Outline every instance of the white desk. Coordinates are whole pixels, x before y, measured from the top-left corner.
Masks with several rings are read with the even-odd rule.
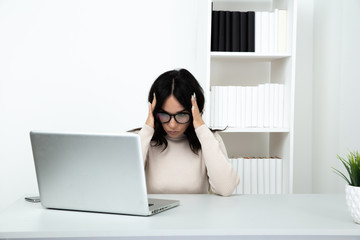
[[[0,213],[0,239],[5,238],[89,238],[94,237],[98,238],[125,239],[132,237],[137,237],[137,239],[182,239],[186,237],[190,239],[338,239],[360,239],[360,225],[353,223],[347,209],[344,195],[240,195],[228,197],[221,197],[213,195],[153,195],[150,197],[177,199],[181,200],[181,205],[175,208],[150,217],[127,216],[121,215],[54,210],[45,209],[38,203],[30,203],[20,199],[11,206]]]

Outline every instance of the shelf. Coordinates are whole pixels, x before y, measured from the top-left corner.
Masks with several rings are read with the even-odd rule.
[[[214,128],[214,130],[217,129],[222,132],[233,133],[239,133],[243,132],[252,133],[250,132],[257,133],[277,133],[275,132],[282,133],[288,133],[291,131],[287,128],[227,128],[224,130],[223,130],[224,128]]]
[[[252,61],[250,60],[257,61],[271,61],[290,57],[291,55],[292,54],[276,53],[265,53],[245,52],[211,52],[211,59],[214,60],[241,60]]]
[[[287,10],[286,22],[286,39],[281,40],[282,48],[267,48],[272,50],[259,49],[255,52],[210,51],[211,45],[207,46],[208,68],[205,87],[207,96],[210,100],[206,107],[207,117],[206,122],[216,125],[223,125],[212,128],[221,134],[229,156],[279,156],[282,160],[282,184],[283,194],[293,193],[293,130],[294,98],[296,43],[296,0],[263,0],[259,1],[249,0],[209,0],[209,9],[217,11],[239,11],[272,12],[276,9]],[[265,101],[262,105],[263,111],[267,105],[268,122],[264,124],[258,124],[241,119],[241,124],[239,124],[238,113],[251,116],[251,120],[259,110],[259,101]],[[256,37],[260,37],[260,41],[268,42],[270,36],[275,36],[275,25],[270,26],[270,22],[259,29]],[[273,87],[268,90],[262,89],[259,95],[259,89],[246,87],[255,87],[266,83],[283,85],[281,91]],[[230,86],[243,87],[239,95],[237,89],[234,95],[234,88],[230,91],[226,88],[212,92],[211,87],[223,87]],[[208,13],[208,36],[211,37],[212,12]],[[278,111],[282,111],[282,123],[278,123],[277,115]],[[247,126],[273,126],[271,127],[243,127],[245,122]],[[230,108],[231,116],[227,118],[221,116],[229,113]],[[234,110],[233,103],[242,104]],[[275,95],[283,97],[283,100],[274,97]],[[239,126],[225,128],[224,125]],[[269,21],[276,20],[269,15]],[[264,16],[260,14],[261,19],[267,20]],[[222,32],[226,32],[226,25]],[[277,105],[282,101],[284,105]],[[265,116],[265,110],[261,115]],[[236,121],[232,118],[236,115]],[[207,41],[211,43],[212,38]]]
[[[242,2],[246,4],[252,3],[250,2],[254,0],[247,1],[231,0],[214,0],[211,2],[220,3],[233,3],[238,4],[240,1],[240,3]],[[260,0],[262,1],[258,1],[257,2],[261,2],[263,4],[271,4],[272,2],[272,0]],[[257,1],[255,1],[253,1],[255,2]]]

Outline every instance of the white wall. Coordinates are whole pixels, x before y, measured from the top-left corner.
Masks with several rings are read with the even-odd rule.
[[[33,0],[0,0],[0,209],[26,194],[37,194],[37,187],[28,133],[31,129],[54,130],[120,132],[143,125],[147,114],[147,96],[149,88],[156,77],[164,71],[180,67],[188,68],[197,77],[200,82],[204,82],[205,62],[201,61],[208,45],[203,43],[208,40],[200,27],[206,25],[207,1],[181,0],[140,0],[134,1],[90,0],[55,0],[51,1]]]
[[[332,167],[344,170],[337,158],[337,154],[344,155],[349,150],[360,150],[360,125],[358,120],[360,116],[360,102],[358,98],[358,89],[360,89],[360,61],[357,59],[360,53],[360,34],[358,30],[360,26],[360,1],[356,0],[339,1],[335,0],[298,0],[298,19],[296,73],[294,156],[294,193],[343,193],[345,182],[332,171]]]
[[[360,62],[357,57],[360,56],[360,31],[360,1],[356,0],[339,1],[335,0],[314,0],[314,48],[313,103],[313,143],[312,168],[313,192],[318,193],[322,193],[343,192],[345,183],[341,178],[333,173],[331,167],[343,169],[336,157],[336,154],[344,155],[348,150],[360,150],[360,126],[359,122],[360,114],[359,94],[360,84]]]
[[[312,193],[312,95],[313,73],[313,24],[314,4],[313,0],[299,0],[297,3],[297,22],[296,67],[295,102],[294,123],[294,184],[293,189],[294,193]]]

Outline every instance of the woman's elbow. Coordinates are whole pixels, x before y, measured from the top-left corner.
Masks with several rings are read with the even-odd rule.
[[[213,192],[218,195],[225,197],[228,197],[232,195],[235,189],[239,183],[238,181],[234,187],[234,185],[230,187],[218,189],[213,189]]]

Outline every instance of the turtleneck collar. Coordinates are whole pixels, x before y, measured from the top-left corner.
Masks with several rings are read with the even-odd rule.
[[[172,141],[176,141],[174,142],[179,141],[181,141],[187,138],[185,134],[182,134],[182,135],[176,138],[173,138],[168,135],[165,136],[166,139]]]

